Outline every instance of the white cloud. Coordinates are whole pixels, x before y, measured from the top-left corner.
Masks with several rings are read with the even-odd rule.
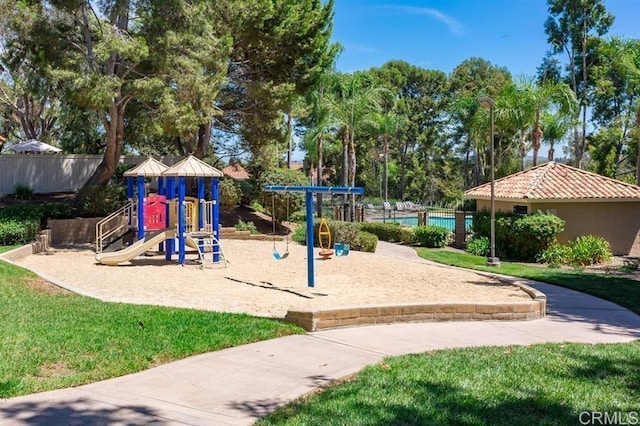
[[[386,5],[381,7],[393,9],[412,14],[427,15],[435,18],[449,27],[450,30],[453,34],[460,35],[464,34],[464,29],[463,25],[451,17],[443,13],[436,9],[423,7],[396,5]]]

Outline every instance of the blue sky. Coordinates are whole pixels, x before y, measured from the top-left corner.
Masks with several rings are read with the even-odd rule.
[[[378,67],[390,60],[399,59],[423,68],[440,70],[449,73],[464,60],[473,57],[481,57],[498,66],[505,66],[515,76],[523,75],[532,76],[549,48],[544,31],[544,23],[548,16],[546,0],[412,0],[397,1],[389,0],[336,0],[335,8],[333,40],[342,43],[345,49],[336,62],[338,70],[348,72]],[[605,0],[605,7],[617,17],[608,34],[640,39],[640,0]]]

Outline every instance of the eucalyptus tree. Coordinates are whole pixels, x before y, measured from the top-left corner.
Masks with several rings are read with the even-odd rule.
[[[593,157],[596,163],[607,162],[611,164],[595,164],[596,170],[606,170],[609,176],[616,177],[620,174],[626,174],[633,168],[637,178],[638,165],[631,160],[638,157],[636,152],[631,152],[633,132],[631,130],[636,126],[637,116],[640,109],[640,40],[614,37],[597,45],[597,58],[598,62],[593,68],[591,76],[595,87],[593,101],[592,117],[599,129],[590,144]]]
[[[340,44],[331,42],[333,10],[334,1],[308,0],[286,0],[275,2],[268,0],[234,0],[231,7],[226,7],[224,17],[229,29],[229,34],[233,41],[232,50],[228,63],[227,80],[217,104],[223,114],[215,117],[214,126],[237,135],[247,151],[256,156],[273,151],[272,147],[286,143],[287,132],[282,120],[283,112],[291,111],[296,96],[303,96],[314,88],[325,71],[331,68],[340,49]]]
[[[152,82],[146,91],[137,98],[138,112],[147,112],[137,117],[151,119],[151,124],[142,128],[172,140],[179,154],[193,153],[198,158],[204,158],[211,141],[211,124],[214,116],[221,114],[217,101],[226,78],[228,59],[232,50],[232,41],[223,18],[224,7],[228,3],[212,0],[182,0],[162,1],[145,0],[138,2],[138,35],[148,43],[149,53],[142,65],[142,70]]]
[[[547,0],[549,16],[544,25],[547,40],[551,45],[554,54],[566,53],[568,62],[568,76],[570,85],[580,104],[582,128],[581,132],[576,126],[574,133],[574,164],[580,168],[586,147],[587,110],[589,106],[589,71],[592,66],[588,59],[588,54],[593,37],[600,37],[607,33],[614,20],[614,16],[607,12],[604,0]]]
[[[51,142],[59,137],[57,122],[60,104],[59,99],[60,94],[56,89],[55,83],[47,80],[46,75],[38,68],[42,60],[39,51],[29,44],[29,35],[33,28],[39,26],[43,19],[40,15],[23,6],[17,5],[15,1],[0,1],[0,115],[2,122],[2,133],[11,140],[36,139]]]

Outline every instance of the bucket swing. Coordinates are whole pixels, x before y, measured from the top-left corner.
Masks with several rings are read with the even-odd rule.
[[[327,222],[325,218],[321,218],[318,231],[318,239],[321,250],[319,251],[319,255],[324,259],[330,259],[334,252],[330,249],[331,247],[331,236],[330,229]],[[322,241],[326,239],[326,242]]]
[[[336,242],[335,242],[333,247],[335,252],[335,255],[339,257],[342,256],[347,256],[349,253],[350,249],[350,245],[346,243]],[[334,200],[332,196],[331,201],[331,206],[335,217],[337,215],[336,208],[335,210],[334,204]]]
[[[285,238],[286,244],[284,253],[279,253],[276,247],[275,237],[276,235],[276,229],[275,206],[275,193],[272,193],[272,208],[271,212],[272,214],[273,236],[274,236],[273,243],[273,257],[277,260],[281,260],[286,259],[289,255],[289,237],[287,232]],[[289,215],[289,196],[287,192],[286,209],[287,219]]]

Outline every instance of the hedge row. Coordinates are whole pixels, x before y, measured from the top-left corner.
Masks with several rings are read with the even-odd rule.
[[[377,246],[377,241],[401,242],[410,245],[418,245],[431,248],[438,248],[446,246],[450,232],[446,227],[434,226],[405,227],[397,223],[382,223],[378,222],[368,223],[358,223],[327,220],[332,237],[332,242],[341,242],[349,244],[353,250],[359,251],[374,252]],[[305,228],[301,226],[293,237],[295,241],[305,244],[306,240]],[[314,245],[319,248],[318,234],[319,220],[315,218],[314,223]]]

